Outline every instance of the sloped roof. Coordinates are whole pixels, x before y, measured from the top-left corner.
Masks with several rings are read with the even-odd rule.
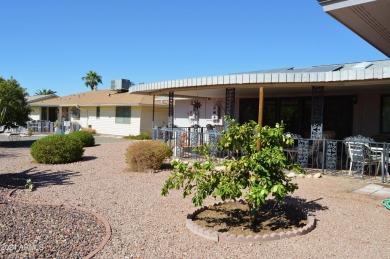
[[[91,91],[79,93],[71,95],[44,100],[40,100],[32,102],[30,102],[30,106],[77,106],[75,105],[84,106],[153,106],[153,97],[151,96],[135,94],[130,94],[127,92],[119,92],[111,90],[94,90],[96,91]],[[154,105],[159,106],[166,106],[166,103],[159,102]]]
[[[47,95],[39,95],[29,96],[25,99],[27,99],[27,103],[35,102],[41,100],[49,99],[58,97],[58,96],[54,94],[51,94]]]

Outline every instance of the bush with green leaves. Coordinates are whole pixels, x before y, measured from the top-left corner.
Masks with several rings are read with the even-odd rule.
[[[126,162],[130,171],[140,172],[144,172],[148,170],[157,170],[161,168],[163,164],[164,160],[171,157],[173,153],[171,148],[165,143],[160,141],[150,140],[146,140],[144,141],[137,141],[129,145],[126,151]]]
[[[76,131],[69,134],[69,136],[80,140],[83,144],[84,147],[90,147],[95,145],[95,141],[94,137],[91,132],[85,131],[81,130],[83,131]]]
[[[131,135],[123,137],[123,138],[127,139],[142,140],[148,140],[152,138],[150,132],[144,132],[146,133],[142,133],[138,135]]]
[[[32,144],[30,149],[30,153],[36,162],[46,164],[59,164],[75,162],[81,160],[84,152],[83,143],[79,139],[72,137],[68,135],[60,134],[56,134],[41,138]]]
[[[252,219],[256,219],[257,213],[266,202],[266,198],[271,195],[280,203],[287,194],[294,192],[299,187],[284,174],[284,169],[300,172],[304,170],[293,162],[288,160],[283,152],[283,148],[293,142],[291,136],[283,134],[283,125],[278,124],[273,128],[266,126],[261,128],[253,121],[240,125],[232,119],[226,118],[229,128],[223,131],[218,145],[218,149],[242,153],[241,157],[236,160],[225,160],[222,166],[216,167],[215,163],[216,159],[211,155],[206,144],[199,152],[208,157],[207,161],[190,163],[177,160],[172,161],[174,169],[170,176],[165,182],[161,192],[165,197],[171,189],[183,189],[183,197],[193,194],[192,201],[195,206],[202,206],[204,199],[210,196],[219,197],[223,200],[235,200],[242,198],[246,200]]]

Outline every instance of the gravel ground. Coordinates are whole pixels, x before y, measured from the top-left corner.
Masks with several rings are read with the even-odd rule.
[[[31,203],[35,201],[61,203],[96,211],[107,218],[112,228],[112,235],[110,240],[102,250],[97,254],[96,258],[277,258],[390,258],[390,212],[381,205],[381,199],[352,192],[368,184],[372,181],[342,177],[328,176],[318,179],[296,178],[300,188],[294,194],[294,200],[301,202],[305,210],[315,215],[317,222],[316,228],[307,235],[259,244],[229,244],[217,243],[202,238],[189,231],[185,226],[186,214],[195,211],[190,198],[183,199],[179,191],[172,192],[165,198],[159,194],[164,181],[170,174],[166,170],[155,174],[126,172],[124,153],[131,140],[104,138],[97,138],[98,146],[86,148],[83,161],[64,165],[41,165],[33,163],[27,144],[10,147],[0,140],[0,177],[9,174],[16,174],[20,178],[31,178],[37,187],[36,191],[17,190],[15,197]],[[215,199],[208,199],[206,205],[214,203]],[[0,185],[11,185],[0,180]],[[17,186],[21,184],[20,180],[13,183]],[[43,247],[51,245],[47,244],[42,242]],[[76,254],[67,258],[76,258]]]

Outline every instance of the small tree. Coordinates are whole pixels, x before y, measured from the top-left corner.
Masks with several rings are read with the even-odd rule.
[[[85,83],[86,87],[90,87],[92,91],[96,89],[98,84],[102,84],[102,77],[95,72],[93,71],[89,71],[89,73],[87,73],[85,77],[82,77],[82,80],[86,82]]]
[[[14,126],[25,126],[27,121],[29,120],[29,114],[31,111],[30,107],[28,106],[26,98],[28,95],[25,89],[21,87],[17,81],[13,78],[6,80],[0,77],[0,126],[5,126],[3,132],[7,129]]]
[[[266,203],[266,198],[271,194],[279,203],[289,193],[291,193],[298,188],[297,184],[291,182],[291,179],[287,177],[283,171],[285,169],[301,172],[303,169],[296,164],[288,160],[283,152],[283,147],[292,143],[293,141],[290,135],[283,135],[283,125],[276,124],[275,129],[267,126],[261,128],[253,121],[240,125],[233,120],[226,118],[229,125],[228,129],[222,132],[222,137],[218,144],[219,149],[242,152],[240,158],[236,160],[225,160],[223,169],[217,170],[214,164],[214,160],[206,148],[201,151],[208,156],[207,162],[194,162],[193,164],[182,162],[175,159],[172,163],[174,169],[170,177],[166,180],[161,192],[165,197],[169,192],[169,190],[183,188],[183,197],[193,194],[192,202],[196,206],[202,206],[205,198],[209,196],[215,197],[219,197],[223,200],[245,198],[251,213],[252,219],[256,219],[257,212],[262,205]],[[257,141],[261,140],[261,150],[257,150]]]

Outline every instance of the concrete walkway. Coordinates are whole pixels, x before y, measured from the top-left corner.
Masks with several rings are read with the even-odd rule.
[[[373,184],[368,184],[368,185],[362,188],[355,191],[354,191],[355,193],[364,194],[380,198],[390,198],[390,188],[382,186],[383,185]]]

